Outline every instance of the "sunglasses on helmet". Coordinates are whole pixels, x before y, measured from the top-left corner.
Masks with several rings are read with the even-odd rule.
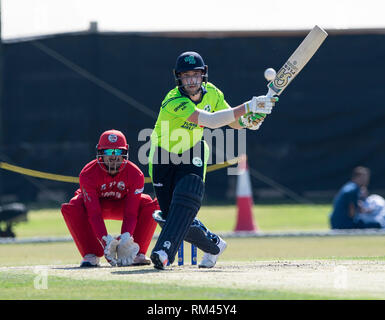
[[[123,150],[121,149],[106,149],[102,150],[103,154],[109,156],[116,155],[114,156],[119,156],[123,154]]]

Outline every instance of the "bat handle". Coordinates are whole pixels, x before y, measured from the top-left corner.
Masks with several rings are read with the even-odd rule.
[[[272,96],[276,95],[276,91],[275,93],[274,90],[272,90],[268,85],[268,91],[266,95],[268,97],[274,97]]]

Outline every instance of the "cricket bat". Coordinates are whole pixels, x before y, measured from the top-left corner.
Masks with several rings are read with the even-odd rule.
[[[304,67],[316,52],[319,48],[328,35],[322,28],[316,25],[305,38],[302,42],[282,67],[277,73],[274,79],[267,84],[268,90],[267,96],[279,96]]]

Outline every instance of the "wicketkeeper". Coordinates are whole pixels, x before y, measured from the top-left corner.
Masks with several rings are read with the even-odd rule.
[[[152,251],[151,259],[156,269],[164,269],[168,263],[173,263],[177,251],[183,239],[195,245],[205,253],[199,267],[210,268],[215,265],[218,257],[226,247],[226,242],[218,236],[208,230],[196,217],[201,205],[203,195],[207,161],[209,156],[209,149],[206,142],[202,140],[204,127],[212,129],[228,125],[235,129],[246,128],[256,130],[260,127],[266,115],[271,112],[277,98],[262,96],[256,97],[232,109],[225,100],[222,92],[212,84],[208,82],[208,68],[199,54],[195,52],[185,52],[177,58],[174,73],[177,86],[168,93],[162,103],[157,121],[151,137],[151,147],[149,159],[149,171],[161,211],[155,215],[155,219],[161,225],[162,230],[155,246]]]
[[[144,185],[144,176],[142,172],[135,164],[128,160],[128,147],[125,136],[119,130],[108,130],[101,135],[97,147],[96,159],[90,162],[84,167],[79,176],[80,188],[75,192],[75,196],[69,202],[63,204],[61,210],[66,224],[82,257],[81,267],[98,267],[100,258],[104,255],[107,261],[113,266],[144,265],[152,263],[145,255],[155,230],[156,224],[152,217],[153,212],[159,209],[158,203],[148,195],[143,193]],[[104,220],[122,220],[121,235],[116,238],[108,234]]]

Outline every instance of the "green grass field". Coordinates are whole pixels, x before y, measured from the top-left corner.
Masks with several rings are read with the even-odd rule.
[[[330,209],[330,205],[259,205],[253,207],[254,219],[259,230],[264,231],[326,230],[329,230],[328,221],[328,216]],[[18,238],[28,237],[65,236],[69,234],[59,209],[42,209],[29,212],[28,217],[28,222],[17,224],[14,229]],[[219,232],[224,231],[232,231],[235,226],[237,211],[236,206],[207,206],[201,208],[198,216],[211,230]],[[120,233],[120,222],[114,221],[107,221],[106,225],[110,233]]]
[[[138,267],[110,268],[103,260],[103,267],[84,271],[78,267],[81,258],[73,242],[36,244],[0,244],[0,299],[183,299],[242,299],[385,299],[385,284],[382,275],[385,263],[385,236],[340,236],[338,237],[286,237],[264,238],[235,238],[227,239],[228,247],[214,269],[205,270],[189,265],[188,244],[185,248],[186,261],[184,267],[172,266],[170,270],[162,271],[155,270],[152,266]],[[254,217],[260,231],[272,231],[328,230],[328,214],[331,206],[323,205],[259,205],[254,207]],[[28,221],[16,225],[14,229],[18,238],[32,237],[65,236],[69,235],[59,209],[43,209],[29,212]],[[236,207],[232,206],[202,207],[199,218],[214,231],[221,232],[233,231],[236,219]],[[347,277],[347,286],[342,289],[336,288],[332,281],[336,276],[337,266],[343,266]],[[35,284],[38,274],[36,270],[37,266],[47,271],[48,289],[37,289]],[[108,221],[106,226],[111,234],[118,234],[120,230],[120,222]],[[198,259],[203,255],[199,251]]]

